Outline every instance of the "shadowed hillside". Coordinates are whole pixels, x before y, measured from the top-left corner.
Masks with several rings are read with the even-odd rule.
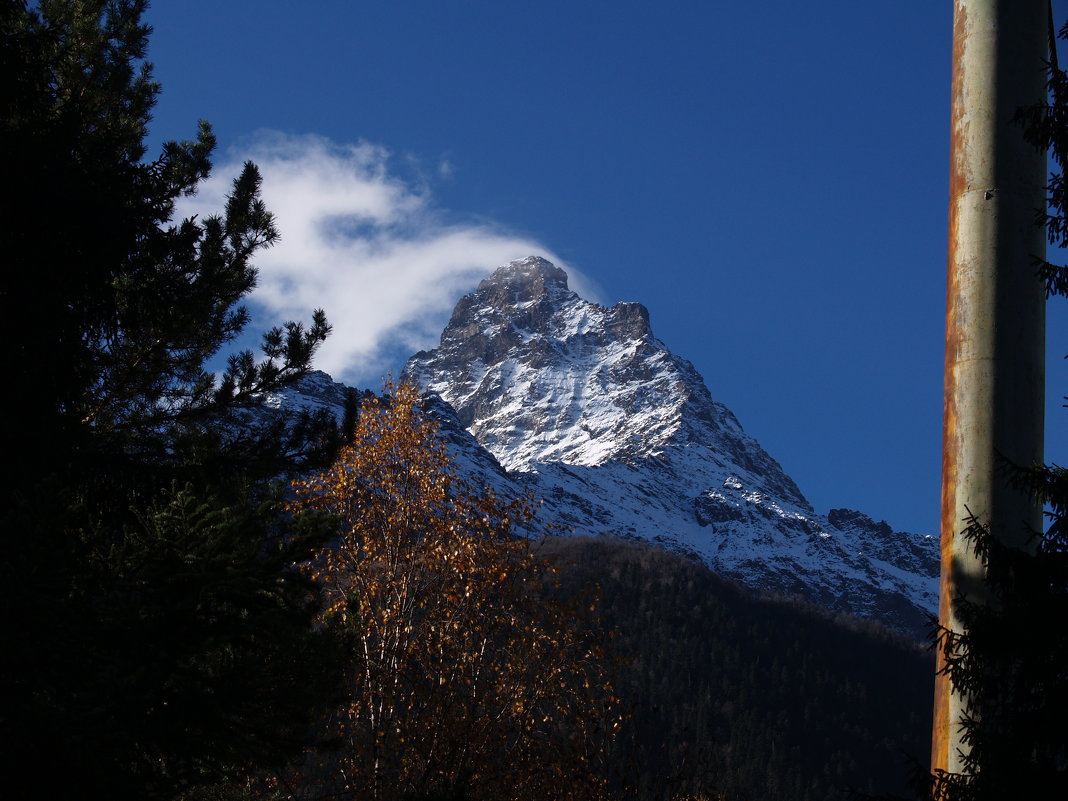
[[[718,577],[702,565],[656,548],[609,539],[553,538],[541,548],[559,561],[561,592],[574,593],[591,580],[598,585],[604,626],[617,629],[615,645],[621,660],[619,690],[631,717],[616,756],[617,779],[642,799],[666,798],[686,792],[724,795],[728,799],[770,799],[810,801],[848,797],[849,791],[905,794],[910,769],[907,755],[925,758],[929,741],[933,659],[929,651],[876,624],[844,616],[834,617],[788,600],[761,598],[741,586]]]

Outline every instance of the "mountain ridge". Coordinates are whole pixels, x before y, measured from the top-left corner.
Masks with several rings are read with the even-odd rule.
[[[542,258],[530,257],[504,265],[458,302],[436,348],[413,354],[400,377],[427,392],[427,409],[437,420],[460,472],[506,496],[530,492],[541,499],[545,518],[576,534],[605,535],[649,541],[700,560],[722,574],[762,591],[800,597],[830,609],[874,618],[921,637],[937,602],[938,549],[936,539],[897,531],[859,511],[843,509],[817,513],[795,483],[721,402],[715,401],[697,370],[654,336],[646,307],[632,301],[607,307],[585,301],[568,288],[566,273]]]

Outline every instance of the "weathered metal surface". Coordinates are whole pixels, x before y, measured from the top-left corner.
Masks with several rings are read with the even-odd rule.
[[[983,569],[962,534],[969,512],[990,526],[1000,540],[1024,548],[1030,533],[1041,525],[1041,509],[1025,494],[1007,485],[1003,459],[1028,466],[1042,460],[1045,303],[1032,258],[1045,252],[1044,232],[1035,221],[1036,211],[1044,206],[1045,157],[1023,139],[1022,129],[1010,123],[1016,109],[1039,102],[1045,97],[1045,60],[1047,52],[1047,0],[956,0],[954,11],[952,118],[942,495],[940,622],[953,631],[962,630],[952,601],[962,595],[981,601],[985,597]],[[940,675],[936,680],[931,767],[958,773],[964,748],[957,723],[966,704]]]

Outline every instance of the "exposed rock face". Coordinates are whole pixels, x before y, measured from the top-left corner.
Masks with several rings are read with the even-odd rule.
[[[729,409],[714,400],[693,365],[672,353],[653,335],[647,309],[635,302],[606,307],[585,301],[568,288],[566,273],[543,259],[532,257],[503,266],[459,302],[437,348],[413,355],[402,375],[453,406],[458,420],[519,484],[529,486],[545,501],[549,515],[579,533],[640,537],[696,554],[719,571],[766,590],[800,595],[833,608],[881,618],[901,628],[919,632],[937,600],[937,547],[933,539],[897,532],[859,513],[840,510],[818,515],[789,476],[740,425]]]
[[[412,356],[402,377],[428,390],[427,409],[438,421],[460,472],[507,497],[530,491],[544,503],[540,519],[576,533],[646,539],[701,559],[718,571],[760,589],[799,596],[829,608],[875,618],[920,636],[937,602],[938,553],[935,538],[897,532],[859,512],[837,508],[824,515],[815,512],[791,478],[740,425],[729,409],[714,400],[697,371],[653,336],[648,311],[638,303],[621,303],[608,308],[583,300],[568,288],[566,273],[541,258],[530,258],[505,265],[459,302],[437,348]],[[339,402],[338,386],[322,374],[315,374],[281,403],[298,408]]]
[[[729,473],[745,472],[748,486],[784,496],[793,504],[810,508],[794,483],[754,439],[745,434],[730,410],[713,400],[692,364],[674,355],[653,336],[646,308],[636,303],[623,303],[607,308],[585,301],[567,288],[566,273],[543,259],[533,257],[504,266],[459,302],[436,350],[416,354],[409,361],[402,376],[451,403],[461,423],[509,470],[530,471],[534,465],[548,463],[595,466],[614,461],[629,463],[664,456],[664,447],[692,445],[708,448],[708,458],[723,465]]]

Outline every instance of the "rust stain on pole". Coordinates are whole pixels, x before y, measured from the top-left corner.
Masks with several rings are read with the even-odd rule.
[[[952,109],[949,195],[947,295],[946,308],[942,472],[940,545],[943,565],[940,575],[938,620],[944,625],[951,619],[950,603],[952,574],[945,566],[952,558],[952,542],[958,522],[954,501],[957,473],[958,438],[955,375],[953,367],[958,358],[960,334],[956,304],[958,293],[955,264],[959,228],[958,205],[955,201],[963,193],[965,184],[961,167],[963,156],[963,130],[968,122],[960,119],[963,102],[963,85],[965,31],[968,27],[968,4],[957,2],[954,9],[952,73]],[[940,648],[936,656],[936,672],[931,761],[932,770],[948,770],[951,738],[951,694],[948,679],[941,673],[946,663]]]
[[[984,570],[961,533],[970,511],[1004,542],[1023,547],[1029,530],[1041,526],[1041,510],[1030,498],[1006,485],[1001,457],[1025,466],[1042,461],[1044,374],[1044,293],[1033,268],[1033,257],[1044,253],[1044,231],[1035,222],[1035,211],[1044,206],[1045,159],[1010,121],[1017,108],[1041,102],[1045,98],[1046,0],[956,0],[954,8],[951,157],[946,335],[941,549],[942,553],[939,621],[952,631],[961,632],[953,601],[962,595],[981,602],[985,596]],[[936,678],[931,768],[959,773],[964,749],[958,724],[968,703],[950,687],[947,676]]]

